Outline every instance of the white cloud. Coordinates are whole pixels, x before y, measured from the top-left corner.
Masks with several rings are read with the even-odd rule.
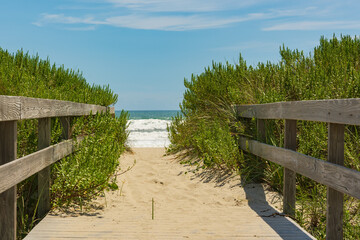
[[[108,25],[116,27],[120,27],[138,29],[172,31],[181,31],[201,29],[219,28],[226,27],[232,24],[249,21],[271,19],[290,16],[301,16],[315,9],[311,8],[308,8],[301,10],[273,10],[261,13],[253,13],[242,16],[234,15],[225,16],[212,13],[196,13],[178,14],[164,13],[160,14],[141,12],[136,12],[124,15],[119,15],[104,17],[97,19],[93,16],[77,17],[67,16],[63,14],[42,14],[40,20],[34,23],[36,26],[43,26],[47,24],[78,24],[89,25],[93,27],[84,27],[70,28],[73,30],[94,30],[94,26],[99,25]],[[165,0],[158,0],[161,2],[165,2]],[[140,3],[140,0],[135,1]],[[154,0],[149,1],[154,2]]]
[[[227,27],[233,24],[249,21],[264,20],[310,16],[319,10],[317,7],[306,7],[299,9],[271,9],[245,14],[240,10],[246,6],[254,5],[265,0],[246,0],[242,1],[236,0],[166,0],[97,0],[97,3],[102,3],[98,12],[93,12],[87,15],[74,17],[66,14],[66,9],[59,14],[50,14],[46,13],[41,15],[38,21],[32,24],[42,26],[53,24],[75,25],[73,27],[63,27],[69,30],[94,30],[96,26],[103,25],[126,28],[168,31],[182,31],[202,29],[221,28]],[[266,31],[285,29],[292,27],[288,24],[281,24],[262,29]],[[104,11],[104,4],[108,6],[111,11]]]
[[[284,23],[274,25],[266,28],[263,28],[264,31],[276,31],[295,30],[329,30],[338,29],[336,30],[343,29],[360,29],[360,21],[300,21],[296,22]]]
[[[264,1],[258,0],[180,0],[182,1],[176,0],[105,0],[110,3],[111,3],[116,7],[121,8],[125,8],[137,11],[156,12],[209,12],[231,10],[243,8],[248,6],[257,4]]]
[[[75,27],[65,28],[66,30],[73,31],[92,31],[96,29],[96,26],[94,25],[90,25],[92,26],[79,27]]]
[[[182,16],[156,16],[134,15],[129,15],[127,16],[121,16],[113,17],[106,19],[106,23],[113,26],[122,27],[132,28],[137,29],[160,30],[171,31],[179,31],[201,29],[207,29],[212,28],[223,27],[230,24],[240,22],[245,20],[241,18],[221,18],[204,16],[200,15]]]
[[[38,26],[43,26],[47,24],[61,24],[72,25],[74,24],[89,25],[88,27],[68,28],[66,29],[75,30],[77,29],[82,30],[94,30],[96,25],[108,25],[117,27],[121,27],[137,29],[155,30],[174,31],[180,31],[200,29],[205,29],[223,27],[232,24],[248,20],[248,18],[220,18],[212,16],[194,14],[189,16],[154,16],[135,14],[121,16],[109,17],[102,20],[96,20],[92,17],[76,17],[66,16],[62,14],[43,14],[40,20],[34,24]]]
[[[93,17],[78,17],[66,16],[63,14],[42,14],[40,20],[37,20],[39,21],[33,23],[34,25],[39,26],[43,26],[47,24],[53,23],[70,24],[87,24],[94,25],[103,24],[103,22],[99,21],[95,21]]]

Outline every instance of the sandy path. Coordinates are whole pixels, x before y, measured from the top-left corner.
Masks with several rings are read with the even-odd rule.
[[[262,186],[258,184],[248,184],[245,188],[241,187],[239,176],[220,175],[216,176],[210,172],[202,172],[192,173],[193,167],[181,165],[173,156],[162,156],[165,152],[163,148],[136,148],[133,154],[127,153],[120,158],[121,172],[136,163],[132,169],[117,177],[119,190],[107,192],[106,196],[97,200],[97,204],[103,204],[104,208],[88,214],[72,214],[77,217],[69,217],[69,215],[55,216],[49,216],[45,219],[28,235],[27,239],[54,239],[73,238],[108,239],[264,239],[310,239],[307,235],[297,228],[293,221],[281,216],[271,217],[261,217],[257,215],[269,216],[276,212],[264,199],[275,195],[265,194]],[[152,220],[152,198],[155,202],[154,213],[154,220]]]

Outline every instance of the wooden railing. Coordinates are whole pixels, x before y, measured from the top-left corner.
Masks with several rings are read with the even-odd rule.
[[[75,144],[73,140],[68,140],[70,137],[70,118],[74,116],[83,116],[107,111],[108,107],[64,101],[13,96],[4,96],[0,95],[0,239],[16,239],[16,185],[32,175],[38,172],[38,194],[39,198],[38,209],[38,217],[43,217],[50,209],[50,165],[70,154],[74,152]],[[38,151],[17,159],[16,155],[17,149],[17,121],[26,119],[38,119]],[[57,144],[50,146],[51,125],[51,117],[59,117],[63,128],[63,141]],[[114,108],[109,108],[111,114],[114,114]]]
[[[257,156],[281,165],[284,167],[283,203],[284,213],[294,216],[295,212],[296,173],[301,174],[318,182],[327,186],[327,202],[326,239],[343,239],[343,233],[342,227],[343,223],[343,194],[347,194],[360,200],[360,172],[355,170],[344,167],[344,124],[360,125],[360,99],[341,99],[337,100],[300,101],[290,102],[281,102],[265,104],[247,105],[240,105],[234,106],[238,116],[246,118],[257,118],[258,139],[263,140],[265,135],[265,123],[266,119],[285,119],[285,129],[284,148],[277,147],[244,137],[240,137],[240,148]],[[322,160],[296,152],[296,120],[315,121],[328,123],[328,161]]]

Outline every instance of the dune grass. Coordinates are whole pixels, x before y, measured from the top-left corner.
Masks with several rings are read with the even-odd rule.
[[[125,144],[128,134],[126,130],[128,117],[127,113],[123,111],[118,118],[112,118],[109,113],[99,114],[92,116],[73,118],[72,131],[72,137],[86,136],[75,153],[61,160],[52,166],[52,178],[51,199],[52,207],[65,207],[73,204],[82,205],[107,188],[117,188],[111,178],[118,165],[118,158],[125,148]],[[10,95],[63,100],[108,106],[116,103],[118,96],[107,86],[92,85],[88,84],[80,72],[50,63],[50,59],[42,60],[37,56],[32,56],[22,50],[14,54],[0,48],[0,95]],[[17,235],[19,239],[23,238],[39,220],[36,213],[38,204],[37,183],[36,174],[17,185],[17,204],[18,208],[17,225]],[[37,119],[18,121],[18,141],[17,156],[21,157],[37,151]],[[61,141],[62,127],[58,118],[52,118],[51,144],[55,144]]]
[[[173,153],[186,150],[187,154],[197,156],[200,160],[196,163],[202,166],[234,170],[238,171],[250,181],[261,181],[266,182],[276,190],[282,191],[283,178],[282,167],[269,161],[263,162],[258,158],[238,150],[237,135],[241,134],[256,137],[256,124],[254,119],[237,119],[231,107],[232,104],[254,104],[284,101],[350,98],[360,98],[360,40],[356,37],[346,36],[334,37],[330,39],[321,38],[319,44],[312,52],[307,55],[297,49],[292,50],[284,46],[280,47],[281,60],[276,63],[260,63],[256,66],[248,66],[241,55],[237,64],[233,65],[229,63],[213,63],[211,67],[205,68],[204,72],[198,75],[193,75],[189,81],[185,79],[184,84],[186,88],[180,108],[183,114],[175,117],[168,129],[171,144],[168,150]],[[297,205],[296,218],[298,222],[317,238],[321,239],[325,238],[325,214],[326,188],[320,184],[301,176],[297,176]],[[306,121],[298,121],[297,137],[298,145],[297,151],[321,159],[327,160],[327,127],[325,123],[318,123]],[[357,239],[360,234],[360,201],[345,195],[344,220],[344,239]],[[359,146],[360,138],[358,126],[346,126],[345,135],[345,166],[360,171],[360,152]],[[266,126],[266,143],[282,147],[284,140],[284,120],[268,120]]]

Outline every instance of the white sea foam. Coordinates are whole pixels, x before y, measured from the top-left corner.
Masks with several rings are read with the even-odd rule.
[[[168,140],[167,124],[170,124],[171,120],[149,119],[141,119],[137,120],[129,120],[130,124],[128,129],[130,132],[128,140],[129,147],[167,147],[170,143],[169,138]]]

